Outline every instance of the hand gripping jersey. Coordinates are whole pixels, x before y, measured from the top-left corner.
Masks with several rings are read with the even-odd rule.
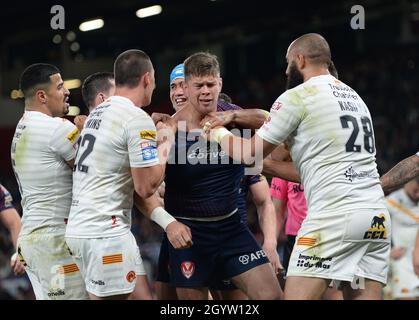
[[[176,143],[171,153],[171,157],[166,168],[166,177],[165,208],[175,216],[195,219],[221,216],[229,214],[238,208],[238,201],[243,195],[239,195],[240,189],[240,181],[244,173],[244,167],[239,164],[232,164],[232,161],[218,145],[199,138],[199,134],[178,131],[176,135]],[[240,110],[241,107],[219,100],[217,104],[217,111]]]
[[[231,213],[237,209],[237,203],[239,195],[239,189],[240,181],[244,173],[244,167],[240,164],[232,164],[232,159],[221,149],[217,143],[211,143],[200,137],[191,133],[178,131],[176,135],[176,141],[171,153],[174,158],[169,158],[166,170],[165,185],[166,183],[165,198],[165,206],[166,210],[176,217],[191,218],[204,218],[224,216]]]

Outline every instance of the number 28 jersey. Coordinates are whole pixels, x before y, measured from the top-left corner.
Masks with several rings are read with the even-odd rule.
[[[385,208],[384,195],[379,181],[379,177],[375,160],[375,143],[371,115],[365,103],[354,90],[331,75],[323,75],[310,78],[304,83],[283,93],[274,103],[271,109],[269,118],[257,133],[262,138],[269,143],[278,144],[286,140],[289,145],[292,158],[299,171],[302,183],[305,187],[305,194],[308,205],[308,217],[311,213],[320,214],[333,214],[333,212],[347,212],[355,209],[366,208],[376,209]]]
[[[86,120],[79,142],[73,176],[73,198],[66,232],[66,236],[78,238],[92,238],[118,236],[129,232],[131,224],[131,211],[133,204],[134,186],[130,167],[149,167],[159,164],[156,141],[156,128],[151,118],[141,108],[137,107],[127,98],[118,96],[113,96],[95,108]]]

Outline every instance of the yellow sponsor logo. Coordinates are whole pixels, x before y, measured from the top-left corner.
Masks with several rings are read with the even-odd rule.
[[[386,227],[384,224],[386,220],[385,215],[381,214],[377,216],[374,216],[371,223],[371,227],[366,231],[364,235],[364,239],[387,239]]]
[[[75,141],[78,137],[80,133],[78,129],[76,127],[67,137],[68,140],[72,143],[76,142]]]
[[[154,140],[156,139],[156,131],[152,130],[142,130],[144,131],[140,131],[140,137],[141,139]]]

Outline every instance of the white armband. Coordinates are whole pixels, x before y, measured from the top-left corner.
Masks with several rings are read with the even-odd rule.
[[[165,232],[167,227],[171,222],[176,221],[176,219],[163,208],[161,207],[157,207],[152,211],[151,216],[151,220],[152,220],[162,227]]]
[[[18,253],[16,252],[11,256],[11,260],[14,264],[14,261],[16,261],[18,256]]]
[[[221,128],[218,128],[211,130],[211,133],[214,140],[215,141],[219,144],[224,137],[228,135],[233,135],[231,132],[224,127],[219,127]]]
[[[270,116],[270,112],[262,109],[260,109],[264,114],[266,119]]]

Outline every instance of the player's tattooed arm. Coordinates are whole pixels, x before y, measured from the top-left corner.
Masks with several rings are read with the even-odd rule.
[[[419,156],[415,154],[415,155],[409,157],[401,161],[389,171],[384,175],[382,176],[380,180],[382,187],[385,192],[388,192],[400,187],[409,181],[415,178],[415,177],[419,177]]]

